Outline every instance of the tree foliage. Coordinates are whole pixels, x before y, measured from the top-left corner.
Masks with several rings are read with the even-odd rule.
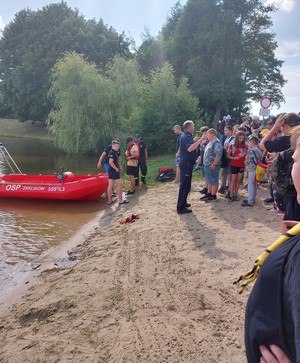
[[[175,123],[180,123],[189,118],[198,120],[198,99],[190,93],[186,79],[181,80],[179,86],[176,85],[173,69],[170,64],[165,64],[161,70],[153,70],[150,77],[146,78],[141,75],[136,61],[116,57],[110,65],[106,74],[101,74],[95,65],[88,62],[80,55],[73,52],[65,55],[54,67],[51,74],[51,79],[50,95],[53,100],[54,106],[50,113],[47,121],[55,138],[56,145],[67,152],[85,153],[94,150],[99,143],[106,143],[113,138],[141,132],[153,154],[154,153],[172,151],[174,144],[165,141],[173,139],[172,129]]]
[[[28,119],[44,121],[53,105],[47,96],[49,89],[49,71],[66,51],[74,51],[87,57],[89,61],[94,62],[101,70],[105,71],[108,64],[117,53],[125,56],[129,56],[128,42],[124,39],[124,35],[119,35],[111,28],[106,27],[101,19],[98,23],[94,20],[86,21],[77,11],[70,8],[64,2],[49,5],[37,11],[23,10],[16,14],[14,20],[5,27],[0,42],[0,75],[1,79],[0,88],[0,93],[6,108],[11,111],[11,115],[23,121]]]
[[[50,131],[55,135],[55,142],[58,147],[68,152],[85,153],[95,150],[99,139],[109,137],[111,129],[117,127],[112,112],[113,108],[111,104],[112,86],[110,81],[100,74],[95,65],[87,62],[79,55],[75,53],[68,53],[62,59],[58,61],[52,71],[51,80],[50,95],[54,103],[54,107],[49,114],[47,123],[50,125]]]
[[[198,105],[198,101],[188,88],[188,84],[186,79],[182,79],[177,87],[173,68],[169,63],[165,63],[162,68],[153,70],[143,88],[139,104],[133,116],[140,119],[134,122],[139,127],[139,131],[146,140],[149,148],[153,153],[170,152],[174,149],[174,145],[169,141],[173,139],[173,133],[172,129],[175,124],[182,124],[185,120],[190,119],[197,121],[199,118]]]
[[[273,34],[270,29],[272,22],[269,14],[276,9],[272,6],[263,6],[259,0],[188,0],[185,6],[176,5],[157,39],[164,46],[166,58],[170,61],[175,70],[176,78],[187,77],[194,93],[198,96],[201,109],[212,118],[219,119],[221,112],[234,111],[238,114],[246,110],[250,101],[257,101],[266,94],[270,96],[277,106],[284,100],[281,89],[285,82],[280,71],[283,62],[275,58],[274,52],[277,46]],[[150,54],[156,39],[152,39],[150,44],[148,40],[141,45],[142,54]]]

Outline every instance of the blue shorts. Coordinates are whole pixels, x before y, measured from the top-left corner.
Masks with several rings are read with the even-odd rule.
[[[208,184],[212,186],[217,186],[218,184],[218,180],[220,168],[220,165],[216,166],[214,172],[212,169],[211,171],[210,165],[204,165],[204,170],[205,178]]]
[[[180,157],[179,157],[175,159],[175,163],[176,167],[179,167],[180,163]]]
[[[104,163],[104,167],[106,171],[107,173],[109,168],[109,163]]]

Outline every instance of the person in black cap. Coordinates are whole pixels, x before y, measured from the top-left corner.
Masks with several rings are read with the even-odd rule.
[[[137,177],[138,163],[139,155],[139,151],[137,146],[133,139],[134,138],[128,137],[126,140],[127,147],[128,147],[125,153],[126,158],[127,162],[127,175],[129,176],[130,182],[130,188],[127,192],[126,195],[130,195],[135,193],[135,178]]]
[[[139,134],[135,134],[135,141],[137,146],[139,150],[139,155],[137,171],[137,175],[135,179],[135,187],[139,186],[139,169],[141,172],[141,181],[144,186],[148,183],[146,183],[147,168],[148,152],[147,147],[145,143],[141,138]]]

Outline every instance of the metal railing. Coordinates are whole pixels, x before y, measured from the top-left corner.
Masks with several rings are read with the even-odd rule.
[[[3,157],[7,163],[11,170],[12,174],[22,174],[21,170],[20,169],[8,151],[4,145],[0,142],[0,153]]]

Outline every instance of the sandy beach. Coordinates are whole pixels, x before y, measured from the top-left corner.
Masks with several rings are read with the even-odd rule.
[[[176,209],[178,185],[171,182],[137,192],[126,206],[109,208],[92,232],[67,255],[75,264],[45,269],[36,276],[35,281],[9,309],[1,312],[0,331],[0,363],[44,362],[133,363],[195,363],[237,363],[246,362],[243,331],[245,306],[251,286],[240,296],[233,281],[252,266],[256,257],[279,236],[279,224],[272,207],[263,205],[262,200],[268,194],[267,189],[260,188],[255,206],[251,208],[243,208],[238,202],[230,203],[221,196],[216,202],[208,203],[200,201],[201,182],[193,182],[193,190],[189,198],[194,214],[178,215]],[[133,223],[120,224],[120,221],[132,214],[140,214],[140,218]]]

